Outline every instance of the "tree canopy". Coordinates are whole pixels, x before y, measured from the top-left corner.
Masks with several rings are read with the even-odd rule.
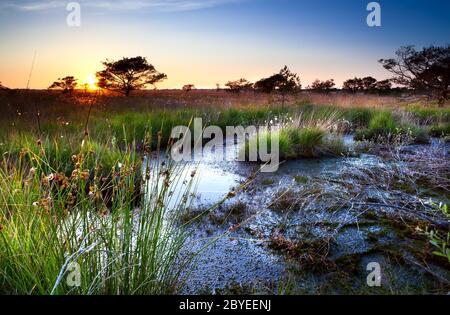
[[[78,84],[77,81],[78,81],[75,77],[71,76],[67,76],[63,78],[60,78],[49,86],[48,89],[61,89],[63,93],[66,93],[71,94]]]
[[[378,81],[374,78],[370,76],[362,78],[356,78],[346,80],[343,84],[342,89],[351,92],[386,92],[391,90],[392,84],[390,80],[386,80]]]
[[[243,78],[240,79],[235,81],[230,81],[225,84],[225,86],[229,88],[229,91],[238,93],[239,92],[243,90],[250,89],[252,88],[253,84],[247,80]]]
[[[148,62],[145,57],[137,56],[139,57],[127,58],[123,58],[117,61],[106,61],[102,63],[105,68],[104,70],[97,72],[96,76],[98,81],[97,85],[101,88],[120,93],[129,96],[132,91],[142,89],[149,85],[153,85],[167,78],[166,74],[158,72],[153,65]]]
[[[327,80],[325,81],[320,81],[319,79],[315,79],[317,80],[313,81],[310,88],[313,90],[321,92],[327,92],[333,89],[335,85],[334,79]]]
[[[442,47],[430,46],[418,51],[412,46],[404,46],[397,50],[395,58],[378,60],[385,69],[394,75],[392,82],[411,89],[420,90],[427,90],[431,92],[442,102],[448,99],[450,82],[450,44]]]
[[[301,84],[299,76],[295,73],[291,72],[287,66],[284,66],[279,73],[273,75],[267,78],[264,78],[255,83],[254,88],[259,91],[266,93],[270,93],[274,91],[279,91],[284,94],[297,91],[301,89]]]
[[[195,89],[195,85],[193,84],[187,84],[183,86],[182,89],[183,91],[187,92],[191,91]]]

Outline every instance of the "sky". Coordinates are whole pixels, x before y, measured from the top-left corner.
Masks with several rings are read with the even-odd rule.
[[[69,75],[77,77],[81,83],[89,82],[102,67],[101,61],[114,60],[124,57],[145,56],[159,71],[168,74],[168,79],[158,84],[158,88],[180,88],[189,82],[200,88],[215,88],[217,83],[222,84],[243,77],[253,82],[277,72],[285,65],[299,74],[304,87],[316,79],[334,79],[339,87],[345,79],[370,75],[381,80],[390,76],[376,60],[394,56],[395,50],[404,45],[426,46],[450,44],[450,0],[379,0],[381,7],[381,27],[369,27],[366,21],[368,0],[127,0],[70,1],[56,0],[0,0],[0,83],[11,88],[26,88],[31,71],[30,88],[46,88],[56,79]],[[69,2],[79,2],[81,9],[81,27],[68,27],[66,20],[69,13],[66,7]]]

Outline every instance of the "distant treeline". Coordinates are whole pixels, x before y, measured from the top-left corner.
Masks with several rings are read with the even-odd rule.
[[[345,81],[341,89],[346,92],[355,93],[359,92],[384,94],[399,91],[417,91],[424,92],[443,103],[449,98],[450,82],[450,44],[442,47],[430,46],[418,51],[412,46],[402,47],[396,51],[396,58],[378,60],[384,68],[394,76],[390,79],[380,81],[370,76],[361,78],[355,77]],[[166,74],[158,72],[153,65],[149,63],[145,57],[139,57],[125,58],[115,61],[108,60],[103,63],[104,69],[96,73],[96,84],[98,88],[119,93],[128,96],[134,91],[146,88],[151,84],[156,90],[156,84],[168,78]],[[297,92],[302,90],[300,76],[285,65],[279,72],[253,83],[244,78],[233,81],[229,81],[225,84],[226,90],[236,93],[243,91],[252,91],[264,93],[271,93],[276,92],[282,95],[284,102],[285,95]],[[60,89],[64,93],[70,95],[76,89],[81,87],[77,80],[74,76],[66,76],[50,84],[49,89]],[[309,86],[302,89],[325,93],[338,90],[333,79],[322,81],[317,79]],[[182,89],[187,92],[195,89],[194,84],[185,84]],[[221,90],[221,84],[216,84],[217,90]],[[6,88],[0,82],[0,90]],[[88,84],[84,84],[84,89],[89,89]]]

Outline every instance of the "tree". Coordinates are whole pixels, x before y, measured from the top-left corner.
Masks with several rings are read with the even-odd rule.
[[[317,79],[311,84],[311,89],[317,91],[323,92],[327,92],[333,89],[335,85],[335,83],[333,79],[328,80],[324,81],[321,81]]]
[[[187,84],[183,86],[182,89],[183,91],[188,92],[193,90],[194,88],[195,90],[195,86],[192,84]]]
[[[286,65],[281,69],[279,74],[283,78],[280,83],[279,81],[278,89],[281,93],[283,96],[283,104],[284,106],[284,101],[286,93],[291,93],[299,91],[301,88],[301,82],[299,77],[297,73],[292,73]]]
[[[63,78],[60,78],[56,81],[51,84],[48,89],[61,89],[64,94],[68,93],[70,96],[78,84],[77,82],[78,80],[72,76],[67,76]]]
[[[301,82],[298,74],[291,72],[287,66],[284,66],[279,73],[275,74],[270,77],[262,79],[255,83],[254,88],[259,91],[266,93],[270,93],[274,91],[278,91],[282,96],[282,104],[284,107],[285,98],[288,93],[293,93],[301,90]]]
[[[369,76],[361,79],[361,84],[362,90],[367,91],[372,91],[376,88],[377,80],[374,78],[370,76]]]
[[[347,80],[343,83],[343,90],[346,90],[352,92],[362,91],[365,92],[373,92],[377,90],[377,85],[381,82],[382,82],[387,85],[387,82],[382,81],[378,82],[374,77],[368,76],[369,77],[359,78],[355,77],[355,78]]]
[[[2,85],[1,80],[0,82],[0,90],[8,90],[8,88]]]
[[[229,88],[229,91],[233,92],[238,93],[242,90],[249,89],[254,85],[247,80],[243,78],[240,79],[235,81],[230,81],[225,84],[225,86]]]
[[[390,80],[389,79],[387,80],[378,81],[375,85],[375,89],[379,92],[383,93],[388,92],[392,90],[392,84]]]
[[[420,90],[427,90],[438,98],[441,104],[448,99],[449,95],[450,77],[450,44],[443,47],[430,46],[418,51],[412,46],[406,46],[402,47],[396,51],[396,58],[386,59],[380,59],[379,61],[387,71],[395,75],[391,81],[395,83],[411,89]]]
[[[343,84],[343,85],[342,89],[345,90],[349,91],[353,93],[363,89],[363,86],[362,79],[358,78],[354,77],[356,78],[346,80]]]
[[[128,97],[132,91],[142,89],[149,85],[153,85],[167,78],[166,74],[158,72],[152,64],[148,63],[145,57],[138,56],[133,58],[123,58],[117,61],[106,61],[102,63],[105,68],[104,70],[97,72],[96,76],[98,81],[97,85],[101,88],[121,93]]]
[[[265,93],[271,93],[276,90],[284,79],[282,75],[280,74],[275,74],[270,77],[261,79],[254,84],[254,87],[257,91]]]

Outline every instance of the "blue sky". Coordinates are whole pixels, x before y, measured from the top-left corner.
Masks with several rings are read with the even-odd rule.
[[[371,75],[384,80],[388,75],[378,63],[378,59],[392,56],[399,46],[412,44],[417,46],[446,44],[450,42],[450,0],[381,0],[382,26],[373,28],[366,26],[368,0],[296,0],[134,0],[128,1],[100,0],[96,1],[80,0],[82,24],[78,29],[66,26],[66,4],[71,1],[55,0],[2,0],[0,4],[0,81],[11,87],[25,87],[35,50],[37,56],[31,84],[33,88],[45,88],[56,78],[66,75],[74,75],[83,81],[100,69],[102,60],[139,55],[146,56],[159,70],[168,74],[169,79],[159,86],[163,88],[178,88],[185,83],[193,83],[199,87],[215,87],[215,84],[244,77],[253,81],[276,72],[285,64],[300,75],[305,86],[315,79],[334,78],[338,84],[349,77]]]

